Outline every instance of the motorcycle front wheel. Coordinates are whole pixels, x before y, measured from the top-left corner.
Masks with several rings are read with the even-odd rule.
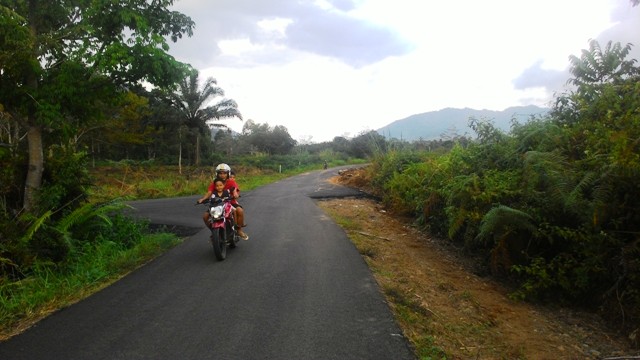
[[[212,229],[212,233],[210,238],[212,243],[213,251],[217,260],[221,261],[226,259],[227,248],[226,243],[226,236],[224,227]]]

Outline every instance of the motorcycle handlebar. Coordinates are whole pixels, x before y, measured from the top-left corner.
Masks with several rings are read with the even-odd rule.
[[[194,205],[194,206],[204,204],[208,204],[212,202],[212,199],[207,199],[201,202],[200,203],[198,199]],[[232,199],[231,197],[227,197],[225,198],[216,198],[223,201],[231,201]]]

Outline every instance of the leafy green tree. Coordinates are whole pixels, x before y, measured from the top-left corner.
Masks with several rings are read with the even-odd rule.
[[[214,150],[223,154],[228,157],[234,154],[234,147],[236,142],[234,138],[231,130],[218,129],[214,136]]]
[[[297,143],[290,135],[287,128],[281,125],[276,125],[272,130],[269,139],[270,154],[285,155],[291,152],[291,151]]]
[[[139,154],[140,149],[148,149],[157,138],[161,130],[153,126],[148,120],[152,110],[149,105],[149,99],[130,91],[123,95],[122,105],[114,116],[103,122],[102,126],[95,139],[100,141],[106,146],[112,149],[116,148],[121,149],[124,153],[118,153],[121,157],[142,159],[147,158],[153,158],[151,150],[144,154]]]
[[[349,149],[350,143],[349,145],[349,140],[344,137],[340,136],[337,136],[333,138],[332,143],[333,150],[336,152],[340,152],[347,153]]]
[[[85,114],[77,114],[73,106],[65,107],[53,95],[73,92],[71,81],[54,81],[70,74],[82,72],[82,82],[89,85],[94,77],[110,80],[101,82],[101,86],[124,86],[144,81],[159,86],[169,86],[182,78],[188,66],[177,61],[167,53],[168,47],[167,38],[176,41],[185,34],[191,36],[194,23],[190,18],[178,12],[170,10],[173,0],[144,1],[140,0],[105,0],[87,1],[63,0],[54,2],[0,0],[0,39],[2,46],[0,52],[0,101],[8,112],[27,129],[29,165],[25,182],[23,208],[32,209],[42,182],[45,143],[42,136],[50,129],[58,130],[71,116],[82,122]],[[90,104],[99,101],[98,95],[102,90],[80,94]]]
[[[286,127],[279,125],[271,128],[267,123],[262,124],[256,123],[252,120],[248,120],[243,127],[241,139],[249,145],[251,149],[250,151],[255,151],[273,155],[280,155],[287,154],[293,149],[296,144],[296,140],[292,139]]]
[[[599,93],[605,85],[613,85],[620,84],[630,78],[637,77],[640,73],[640,69],[636,66],[637,59],[627,59],[633,45],[628,44],[623,47],[620,43],[613,43],[609,41],[603,50],[597,40],[591,40],[589,44],[589,49],[583,49],[580,58],[574,55],[570,56],[570,60],[571,66],[570,70],[573,77],[567,82],[577,87],[576,94],[584,101],[588,101],[594,99]],[[564,100],[561,96],[558,100]]]
[[[193,71],[186,78],[179,82],[177,91],[170,93],[169,98],[172,104],[178,112],[181,124],[194,132],[195,140],[195,165],[200,165],[200,147],[201,135],[209,135],[209,126],[227,128],[227,125],[216,123],[210,121],[236,117],[242,120],[242,116],[237,107],[237,103],[233,100],[229,99],[224,99],[212,105],[206,106],[206,104],[213,98],[225,95],[223,89],[217,86],[217,81],[213,78],[207,78],[201,88],[199,85],[198,76],[198,71]]]
[[[20,183],[23,173],[22,164],[24,163],[22,154],[18,149],[20,138],[24,136],[24,129],[21,128],[19,123],[13,119],[9,113],[4,112],[3,106],[0,103],[0,203],[0,219],[7,217],[10,212],[11,208],[10,204],[18,202],[17,196],[20,192],[19,186],[15,185]],[[0,220],[0,227],[2,222]]]
[[[350,149],[349,151],[352,156],[359,158],[366,158],[386,151],[387,147],[386,139],[376,131],[372,130],[367,132],[363,132],[351,140]]]

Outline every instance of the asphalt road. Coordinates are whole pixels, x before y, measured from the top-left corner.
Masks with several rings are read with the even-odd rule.
[[[192,235],[178,246],[109,287],[78,303],[55,313],[23,333],[0,344],[0,360],[34,359],[395,359],[416,359],[394,320],[369,269],[344,232],[316,206],[314,198],[355,195],[356,191],[323,181],[337,172],[335,168],[296,176],[243,194],[241,200],[246,212],[250,241],[241,241],[236,249],[229,249],[227,260],[220,262],[215,260],[201,216],[205,206],[193,206],[200,194],[188,197],[133,202],[136,215],[148,218],[155,224],[164,224],[191,231]]]

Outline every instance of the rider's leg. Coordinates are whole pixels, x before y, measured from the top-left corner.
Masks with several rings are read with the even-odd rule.
[[[206,227],[209,227],[209,220],[210,216],[209,212],[205,212],[203,215],[203,220]]]
[[[238,235],[245,240],[249,239],[248,238],[248,234],[247,236],[242,229],[242,227],[246,226],[244,220],[244,212],[242,207],[238,205],[235,209],[236,213],[236,223],[238,230]]]
[[[235,208],[236,216],[236,223],[238,227],[243,227],[245,226],[244,221],[244,212],[242,207],[239,206]]]

